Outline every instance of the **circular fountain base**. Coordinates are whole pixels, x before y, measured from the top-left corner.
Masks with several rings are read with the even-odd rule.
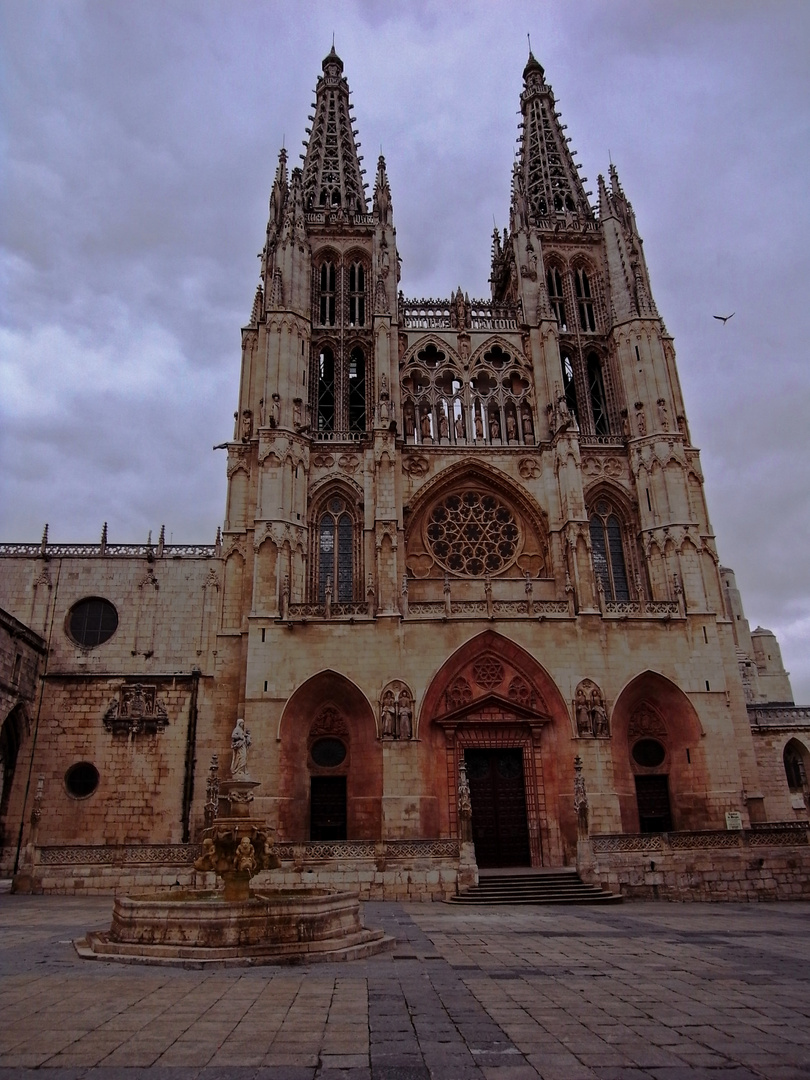
[[[294,964],[364,958],[393,946],[394,939],[378,931],[364,929],[359,899],[355,893],[304,888],[255,892],[243,900],[226,900],[222,893],[194,891],[116,897],[110,931],[93,932],[74,944],[81,957],[135,963],[193,966],[229,965]]]

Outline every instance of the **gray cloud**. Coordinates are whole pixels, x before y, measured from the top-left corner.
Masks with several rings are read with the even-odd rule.
[[[209,448],[230,435],[238,382],[239,330],[250,310],[276,157],[283,138],[296,161],[315,82],[333,30],[352,90],[369,177],[381,143],[389,166],[406,295],[446,295],[459,283],[474,296],[487,295],[492,218],[505,225],[526,32],[547,72],[592,190],[611,154],[637,213],[659,308],[674,335],[693,436],[702,447],[710,509],[722,560],[736,569],[749,617],[778,632],[799,701],[810,701],[810,578],[805,551],[810,526],[808,325],[807,175],[810,171],[810,9],[804,2],[555,2],[318,4],[48,0],[32,5],[3,0],[2,17],[4,153],[0,371],[2,379],[2,534],[7,539],[37,539],[46,519],[56,540],[93,540],[108,519],[111,539],[138,539],[164,522],[176,541],[212,539],[224,505],[224,460]],[[711,317],[737,310],[725,328]]]

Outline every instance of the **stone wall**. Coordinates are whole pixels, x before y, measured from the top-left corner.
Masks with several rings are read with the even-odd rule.
[[[781,826],[741,831],[610,836],[590,837],[591,867],[580,865],[580,875],[586,880],[629,899],[689,901],[762,901],[810,899],[810,848],[806,827],[790,821]]]

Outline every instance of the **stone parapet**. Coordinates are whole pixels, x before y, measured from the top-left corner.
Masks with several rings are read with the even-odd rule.
[[[806,821],[772,823],[748,830],[601,836],[590,837],[592,863],[587,873],[580,872],[588,881],[630,899],[657,899],[683,901],[744,901],[810,899],[810,846]]]

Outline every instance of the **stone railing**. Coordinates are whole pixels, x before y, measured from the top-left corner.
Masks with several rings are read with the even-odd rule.
[[[1,543],[0,548],[0,557],[37,557],[50,558],[73,557],[99,557],[176,558],[216,558],[221,552],[221,546],[216,544],[121,544],[99,543],[81,544],[35,543]]]
[[[518,326],[517,311],[513,306],[498,305],[482,300],[470,301],[469,310],[470,321],[468,327],[453,327],[452,308],[449,300],[431,299],[418,300],[400,299],[400,315],[405,328],[420,329],[450,329],[495,330],[516,330]]]
[[[313,440],[318,443],[324,442],[333,443],[357,443],[370,438],[370,433],[365,432],[347,431],[329,431],[317,430],[312,432]]]
[[[493,600],[490,604],[485,600],[453,601],[450,605],[450,616],[463,617],[487,617],[524,618],[555,616],[567,617],[571,614],[568,600],[535,600],[530,603],[525,600]],[[444,601],[431,600],[408,602],[408,617],[429,618],[442,618],[448,614]]]
[[[679,617],[680,609],[677,601],[648,600],[634,601],[604,601],[604,614],[615,616],[651,617],[659,616],[674,618]]]
[[[810,708],[784,705],[770,706],[766,704],[749,704],[747,708],[749,721],[752,727],[759,728],[781,728],[804,727],[810,725]]]
[[[282,861],[320,862],[326,860],[349,860],[410,859],[457,859],[459,855],[459,841],[452,839],[438,839],[416,840],[361,841],[312,841],[298,844],[292,843],[277,843],[274,850]]]
[[[192,864],[201,853],[201,844],[176,844],[174,845],[88,845],[46,846],[37,848],[37,862],[41,865],[102,865],[117,866],[140,865],[159,865],[184,866]]]
[[[801,821],[761,823],[745,830],[728,830],[635,834],[592,835],[590,839],[595,853],[600,854],[631,852],[663,852],[670,850],[729,848],[738,848],[746,846],[788,846],[808,844],[808,823]]]
[[[583,447],[605,447],[620,448],[625,445],[625,439],[620,435],[610,435],[580,434],[580,445]]]
[[[290,603],[287,609],[288,619],[303,619],[307,618],[326,619],[326,603]],[[364,601],[357,601],[353,602],[332,602],[330,618],[361,617],[368,616],[368,603]]]
[[[352,225],[376,225],[376,214],[344,212],[339,213],[337,208],[327,210],[309,211],[305,212],[306,223],[315,225],[340,223]]]

